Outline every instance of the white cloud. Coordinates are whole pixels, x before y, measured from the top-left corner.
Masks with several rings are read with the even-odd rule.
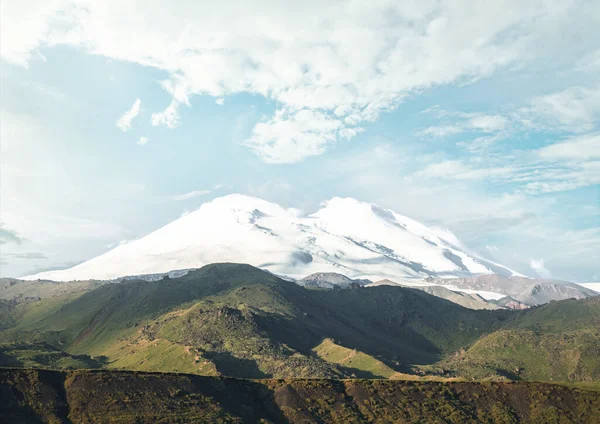
[[[186,200],[197,197],[209,194],[211,193],[211,190],[195,190],[197,191],[193,191],[186,193],[172,196],[171,199],[174,200],[179,201]]]
[[[537,259],[530,259],[530,266],[540,277],[550,279],[548,278],[552,278],[551,274],[548,269],[544,266],[544,258],[536,260]]]
[[[422,112],[432,113],[439,118],[452,119],[452,122],[428,127],[418,132],[417,135],[424,137],[430,136],[440,138],[469,132],[476,133],[496,133],[504,130],[509,126],[509,121],[506,117],[496,114],[492,115],[476,112],[471,113],[446,111],[437,107],[433,107]],[[488,135],[487,139],[491,139]]]
[[[598,124],[600,117],[600,86],[595,88],[577,87],[572,87],[565,90],[534,98],[527,107],[520,110],[520,118],[530,122],[534,127],[554,129],[561,129],[573,132],[584,132],[593,130]]]
[[[391,110],[412,93],[437,85],[456,83],[465,84],[492,74],[497,68],[548,57],[557,63],[556,51],[566,52],[563,62],[580,55],[597,33],[594,5],[569,0],[559,1],[538,0],[530,1],[487,2],[476,7],[463,1],[422,1],[367,3],[335,1],[324,4],[315,0],[301,3],[245,3],[231,7],[226,4],[189,2],[172,4],[167,15],[161,5],[150,3],[140,10],[132,0],[56,1],[46,2],[13,2],[3,8],[2,42],[1,55],[6,60],[25,66],[46,45],[68,44],[107,57],[154,67],[168,72],[171,77],[162,86],[174,99],[165,111],[153,114],[151,123],[175,128],[179,123],[178,107],[181,103],[189,105],[191,96],[205,94],[220,98],[242,92],[262,95],[277,102],[278,114],[266,123],[259,123],[247,144],[268,162],[295,162],[324,152],[339,137],[350,137],[361,123],[375,120],[383,112]],[[323,116],[339,127],[334,131],[298,124],[297,114],[303,111]],[[573,22],[577,22],[578,49],[565,50],[565,46],[573,44]],[[472,123],[484,131],[501,124],[489,121]],[[463,12],[469,9],[469,19]]]
[[[543,168],[533,175],[526,176],[532,181],[527,183],[518,189],[519,192],[530,194],[542,194],[573,190],[584,187],[597,185],[600,184],[600,161],[592,161],[579,164],[564,165],[556,168],[553,167]]]
[[[502,131],[492,135],[486,135],[477,137],[473,139],[458,142],[456,145],[465,149],[471,153],[480,153],[484,152],[492,147],[497,145],[501,141],[506,139],[511,136],[511,131]]]
[[[485,132],[494,132],[503,130],[506,128],[508,121],[505,117],[498,115],[481,115],[472,117],[467,123],[468,128],[477,130]]]
[[[537,195],[572,190],[588,186],[600,184],[600,161],[596,160],[584,161],[573,161],[573,152],[570,157],[567,153],[562,157],[554,156],[554,150],[551,158],[535,161],[535,155],[522,153],[521,156],[478,159],[445,160],[427,164],[420,170],[412,175],[419,178],[424,178],[451,180],[485,180],[489,183],[496,184],[511,184],[515,186],[514,192],[518,194]],[[561,151],[557,149],[556,153],[558,156]]]
[[[467,169],[460,160],[448,160],[443,162],[431,164],[427,166],[421,171],[416,174],[420,176],[433,177],[450,177],[459,173],[468,171],[468,167]]]
[[[224,187],[226,187],[222,184],[216,184],[210,189],[196,190],[181,194],[169,197],[170,200],[180,201],[187,200],[197,197],[207,195]]]
[[[109,249],[111,249],[118,246],[125,245],[132,241],[133,240],[127,240],[125,239],[118,242],[114,242],[107,245],[106,247]]]
[[[534,151],[534,155],[542,161],[525,170],[522,164],[520,171],[513,174],[512,181],[523,184],[516,191],[528,194],[542,194],[573,190],[578,188],[600,184],[600,134],[589,134],[570,138],[564,141],[548,145]]]
[[[215,101],[216,104],[219,105],[224,105],[225,101],[225,99],[223,98],[217,98]]]
[[[514,171],[510,166],[501,167],[474,167],[462,160],[448,160],[442,162],[430,164],[420,171],[415,174],[417,176],[430,177],[435,177],[460,180],[473,180],[492,177],[501,177],[509,175]]]
[[[581,136],[574,137],[565,141],[549,145],[538,150],[537,153],[540,157],[547,160],[557,161],[578,160],[576,161],[591,160],[600,160],[600,134],[589,134]]]
[[[470,131],[481,131],[490,133],[461,141],[455,144],[473,155],[456,160],[442,160],[438,157],[433,163],[426,163],[414,176],[460,180],[474,180],[485,179],[493,183],[515,185],[514,193],[536,195],[568,191],[600,183],[600,134],[592,131],[586,134],[576,135],[537,149],[517,149],[503,146],[500,141],[526,138],[530,133],[548,130],[548,109],[527,107],[512,113],[494,114],[485,114],[478,112],[467,113],[444,110],[436,105],[422,112],[433,115],[443,121],[454,120],[452,124],[446,123],[429,127],[416,134],[442,136]],[[546,104],[558,106],[550,109],[556,114],[556,123],[580,122],[581,126],[570,130],[580,134],[583,128],[592,128],[598,123],[594,120],[595,106],[594,90],[576,87],[533,99],[529,104]],[[571,115],[566,116],[558,99],[572,99],[566,102],[565,107],[572,107]],[[578,98],[586,100],[573,106],[573,99],[577,97],[573,93],[587,93]],[[566,125],[561,131],[569,130]]]
[[[432,136],[441,138],[449,136],[459,134],[465,131],[464,127],[460,125],[453,125],[447,124],[449,125],[441,125],[431,126],[417,133],[422,136]]]
[[[436,105],[421,112],[431,114],[440,119],[441,123],[426,128],[415,133],[420,136],[441,138],[462,133],[485,133],[469,140],[468,134],[465,139],[456,144],[472,153],[480,153],[498,145],[500,141],[507,140],[515,136],[526,135],[532,132],[565,131],[572,133],[589,133],[597,130],[600,119],[600,87],[582,87],[578,86],[532,98],[523,106],[514,111],[491,114],[476,112],[445,111]],[[539,153],[546,158],[557,153],[557,159],[567,157],[583,159],[589,158],[588,153],[595,155],[597,150],[597,140],[594,134],[587,134],[579,140],[579,147],[573,140]]]
[[[133,120],[137,117],[140,112],[141,106],[141,99],[136,99],[131,108],[122,115],[116,122],[116,126],[124,132],[125,132],[131,128]]]
[[[170,128],[175,128],[180,125],[180,118],[178,109],[179,105],[178,101],[173,100],[166,109],[162,112],[157,113],[153,113],[151,117],[151,122],[153,126],[165,125]]]
[[[306,109],[297,112],[289,113],[280,111],[270,120],[256,124],[251,137],[245,144],[254,149],[267,163],[292,163],[297,162],[306,157],[318,155],[323,153],[327,144],[335,141],[341,131],[350,129],[344,127],[341,121],[322,113]],[[352,134],[346,132],[340,135],[346,137]]]
[[[144,145],[150,140],[146,137],[142,136],[137,143],[139,145]]]
[[[471,180],[484,180],[491,185],[510,184],[514,193],[522,195],[537,195],[567,191],[600,184],[600,134],[589,134],[575,137],[531,151],[517,151],[496,155],[474,156],[458,159],[440,159],[439,155],[427,161],[422,161],[421,168],[412,175],[417,178],[423,178],[464,181]]]

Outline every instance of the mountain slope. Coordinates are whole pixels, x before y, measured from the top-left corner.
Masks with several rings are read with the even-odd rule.
[[[107,281],[77,281],[61,282],[46,280],[25,280],[9,278],[0,278],[0,299],[13,301],[18,303],[25,302],[30,302],[44,298],[53,297],[75,292],[88,291],[92,289],[108,283]]]
[[[315,213],[307,216],[266,201],[242,195],[228,195],[204,204],[198,209],[140,239],[117,247],[106,253],[67,270],[46,272],[25,278],[59,280],[112,279],[130,275],[162,273],[177,269],[198,268],[209,263],[224,262],[247,263],[270,271],[276,274],[297,279],[316,272],[338,272],[353,278],[377,279],[403,277],[420,279],[433,276],[467,276],[484,273],[498,272],[507,275],[515,275],[513,271],[475,256],[468,251],[453,234],[445,230],[430,228],[390,210],[352,199],[333,198]]]
[[[468,349],[437,364],[448,372],[467,377],[480,379],[499,373],[513,379],[534,379],[550,381],[600,381],[600,296],[587,299],[554,302],[519,313],[514,321],[509,322],[501,329],[481,338]]]
[[[151,361],[163,361],[157,349],[173,349],[188,366],[163,370],[183,370],[195,361],[200,365],[207,361],[216,367],[217,372],[242,377],[275,376],[348,376],[354,374],[353,370],[337,367],[313,357],[313,348],[329,337],[343,346],[379,358],[398,369],[408,370],[412,364],[435,362],[444,355],[471,344],[480,336],[501,325],[509,315],[470,310],[419,291],[392,287],[380,287],[325,291],[308,290],[248,265],[228,264],[212,264],[178,278],[150,282],[132,281],[102,286],[61,304],[49,299],[30,307],[44,311],[20,320],[0,334],[0,340],[7,342],[34,343],[45,342],[74,354],[85,354],[95,357],[106,356],[111,364],[132,364],[126,358],[144,352],[134,369],[155,369]],[[168,368],[177,365],[165,363]]]
[[[462,306],[471,309],[487,309],[489,310],[502,309],[501,307],[493,303],[487,301],[479,295],[453,291],[443,286],[433,285],[424,285],[404,286],[401,284],[386,279],[368,284],[367,287],[374,287],[386,285],[391,286],[403,287],[420,290],[440,298],[445,299]]]
[[[596,378],[600,363],[593,340],[600,324],[600,297],[557,302],[523,311],[495,310],[471,310],[419,290],[394,286],[358,287],[342,290],[314,290],[305,288],[248,265],[232,264],[213,264],[191,272],[185,276],[154,281],[126,281],[119,284],[107,284],[84,293],[77,292],[33,302],[7,306],[0,311],[4,328],[0,333],[0,360],[19,361],[19,351],[24,364],[44,366],[42,347],[49,346],[47,355],[63,360],[49,365],[59,367],[65,361],[85,360],[98,366],[147,371],[171,371],[252,378],[295,377],[346,378],[354,376],[378,377],[419,372],[441,376],[493,378],[562,378],[583,381]],[[567,358],[542,356],[543,350],[554,343],[571,356]],[[520,349],[531,354],[534,362],[518,362]],[[496,344],[509,331],[511,343]],[[523,372],[515,375],[514,368],[524,368]],[[338,358],[344,352],[353,358]]]
[[[457,288],[471,290],[478,290],[501,293],[528,305],[540,305],[555,300],[562,300],[571,298],[582,299],[595,296],[599,296],[597,292],[576,284],[563,281],[540,279],[533,279],[520,276],[505,276],[493,274],[469,277],[444,279],[440,278],[428,278],[426,281],[432,284],[450,286],[450,288]]]
[[[16,423],[110,422],[121,423],[182,423],[187,422],[220,423],[383,423],[391,422],[414,423],[479,423],[486,424],[523,422],[534,423],[595,423],[600,403],[600,392],[544,383],[409,382],[405,381],[359,380],[336,381],[315,379],[301,380],[244,380],[175,374],[139,373],[106,371],[86,372],[82,371],[68,372],[0,369],[0,414],[7,422]]]

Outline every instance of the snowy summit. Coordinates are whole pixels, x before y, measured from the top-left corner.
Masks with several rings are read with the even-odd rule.
[[[324,203],[321,209],[311,215],[301,215],[297,209],[288,209],[261,199],[238,194],[231,194],[202,204],[199,209],[180,218],[138,240],[119,246],[108,252],[69,269],[45,272],[24,278],[60,280],[110,279],[131,275],[161,273],[176,269],[197,268],[210,263],[223,262],[248,263],[279,275],[297,279],[316,272],[337,272],[352,278],[367,278],[375,281],[384,278],[409,279],[422,279],[426,277],[456,277],[492,273],[516,275],[513,271],[473,254],[449,231],[426,226],[390,210],[349,198],[334,198]]]

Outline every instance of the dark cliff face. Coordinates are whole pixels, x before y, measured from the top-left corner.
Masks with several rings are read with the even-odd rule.
[[[177,423],[200,422],[255,423],[297,423],[312,422],[337,423],[402,422],[409,423],[432,422],[467,423],[527,422],[534,423],[563,422],[591,423],[598,422],[600,407],[600,392],[545,383],[503,383],[386,381],[378,380],[351,380],[337,381],[316,379],[280,380],[245,380],[173,374],[102,371],[78,371],[68,372],[4,369],[0,371],[0,415],[4,422],[17,423],[89,423],[104,422],[127,423]]]

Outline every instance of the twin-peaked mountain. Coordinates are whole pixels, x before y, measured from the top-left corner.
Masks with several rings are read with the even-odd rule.
[[[426,226],[388,209],[348,198],[334,198],[325,203],[316,213],[305,215],[294,209],[286,209],[276,204],[248,196],[233,194],[205,203],[198,209],[157,230],[142,238],[120,246],[106,253],[67,270],[45,272],[28,277],[28,279],[48,279],[58,281],[97,279],[115,279],[123,276],[161,273],[179,269],[198,268],[207,264],[221,262],[247,263],[281,276],[300,279],[310,274],[336,272],[353,279],[368,279],[376,281],[386,278],[420,280],[430,277],[466,277],[482,274],[516,275],[514,271],[473,254],[450,231]]]

